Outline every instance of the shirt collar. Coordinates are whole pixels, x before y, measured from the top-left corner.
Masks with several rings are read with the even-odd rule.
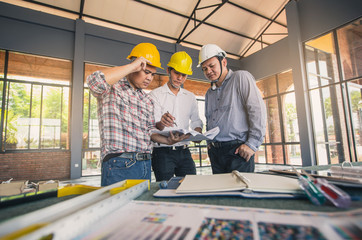
[[[144,95],[146,93],[142,90],[144,89],[135,89],[133,88],[128,80],[128,79],[125,78],[121,80],[124,84],[124,85],[127,89],[128,90],[132,92],[136,92],[140,94],[140,95]]]
[[[174,95],[175,95],[171,90],[168,85],[167,83],[162,86],[163,87],[162,89],[164,93],[168,93]],[[186,91],[182,88],[180,88],[180,90],[178,94],[184,94],[185,92]]]

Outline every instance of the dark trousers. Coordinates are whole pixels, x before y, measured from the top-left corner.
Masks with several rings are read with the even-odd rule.
[[[214,145],[209,143],[208,153],[211,163],[212,170],[213,174],[228,173],[232,172],[233,170],[237,170],[240,172],[254,172],[255,166],[254,159],[254,155],[247,161],[242,157],[238,154],[235,154],[236,149],[243,143],[240,141],[231,141],[227,142],[219,142]]]
[[[189,149],[182,146],[174,149],[171,147],[165,147],[153,148],[152,157],[152,168],[154,172],[156,180],[157,181],[169,180],[171,178],[175,175],[179,177],[183,177],[186,175],[196,175],[196,167],[194,162],[191,156]]]

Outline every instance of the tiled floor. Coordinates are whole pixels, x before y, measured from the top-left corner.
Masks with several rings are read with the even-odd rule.
[[[92,186],[100,186],[100,175],[96,175],[98,176],[88,176],[82,177],[78,179],[75,179],[63,181],[60,182],[60,186],[63,186],[69,184],[82,184]],[[287,166],[281,165],[272,165],[260,164],[256,164],[255,168],[255,172],[259,172],[264,171],[270,169],[282,169],[287,168]],[[197,168],[197,174],[200,175],[208,175],[212,174],[211,167],[203,167],[201,168]],[[152,171],[151,181],[155,183],[155,178]]]

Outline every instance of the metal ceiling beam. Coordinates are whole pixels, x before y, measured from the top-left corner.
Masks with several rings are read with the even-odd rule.
[[[196,11],[200,2],[202,1],[200,0],[198,0],[198,1],[193,10],[190,16],[189,16],[187,21],[177,40],[177,43],[179,43],[181,38],[189,23],[193,16],[194,16],[194,19],[196,19]]]
[[[265,32],[270,26],[271,24],[275,22],[275,21],[279,16],[285,9],[285,5],[277,14],[269,23],[266,27],[259,35],[257,38],[258,39],[262,37]],[[257,41],[253,41],[249,47],[247,49],[242,55],[241,57],[240,55],[240,59],[244,57],[245,55],[251,48],[256,42]]]
[[[220,30],[236,35],[241,37],[249,39],[255,41],[260,42],[267,45],[271,45],[270,44],[266,42],[262,42],[259,40],[252,37],[241,34],[237,32],[232,31],[218,26],[205,22],[203,24]],[[190,18],[190,16],[184,15],[177,12],[172,11],[168,9],[146,2],[145,2],[141,0],[133,0],[135,1],[155,8],[159,10],[162,10],[169,13],[185,18]],[[197,19],[192,19],[198,22],[202,22],[201,21]],[[191,15],[192,17],[192,14]]]
[[[79,19],[82,19],[83,15],[84,8],[85,0],[81,0],[80,7],[79,15]]]
[[[228,3],[243,10],[248,12],[252,14],[265,19],[269,21],[273,21],[273,20],[265,16],[251,10],[241,6],[235,3],[229,1]],[[276,21],[274,21],[275,23],[280,25],[286,28],[288,27],[286,25]]]
[[[22,0],[24,1],[58,10],[77,15],[81,18],[86,17],[109,23],[131,29],[161,37],[175,41],[179,41],[180,40],[173,37],[160,34],[142,29],[115,22],[89,15],[83,13],[84,9],[85,0],[81,0],[80,8],[79,12],[54,6],[49,4],[44,3],[33,0]],[[221,27],[205,22],[207,19],[201,21],[195,18],[190,18],[200,24],[197,27],[202,24],[204,24],[236,35],[242,37],[253,40],[253,43],[243,55],[248,51],[255,42],[258,42],[262,44],[270,45],[271,44],[259,40],[261,35],[256,38],[250,37]],[[190,17],[155,5],[145,2],[141,0],[133,0],[140,3],[145,4],[170,13],[189,19]],[[201,47],[202,45],[193,42],[185,41],[185,36],[181,41],[188,44],[195,46]],[[268,26],[268,27],[274,22],[275,22],[275,17]],[[232,53],[228,53],[229,55],[238,56],[238,55]],[[222,0],[223,4],[227,2],[226,0]],[[262,34],[266,31],[266,27]],[[206,8],[204,7],[199,9]],[[186,37],[191,33],[190,32]],[[196,29],[195,27],[193,31]],[[243,56],[239,56],[240,58]],[[277,16],[281,13],[280,12]]]
[[[220,9],[224,4],[228,2],[228,0],[222,0],[222,3],[221,3],[210,13],[200,22],[183,37],[178,43],[182,42],[185,38],[186,38],[193,32],[202,24],[206,22],[205,21]]]

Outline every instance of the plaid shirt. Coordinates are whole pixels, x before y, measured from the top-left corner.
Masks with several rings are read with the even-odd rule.
[[[98,71],[87,77],[87,83],[92,94],[97,98],[98,104],[98,117],[101,141],[101,158],[103,159],[107,154],[114,153],[131,152],[150,153],[152,148],[150,137],[151,131],[154,130],[155,122],[153,114],[154,106],[150,97],[141,89],[134,90],[125,77],[112,86],[105,81],[105,77],[102,72]]]

